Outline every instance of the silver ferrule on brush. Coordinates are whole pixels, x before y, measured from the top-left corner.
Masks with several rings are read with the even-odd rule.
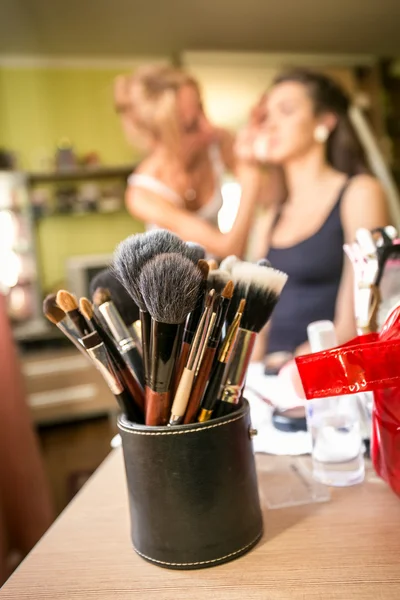
[[[76,326],[73,320],[69,317],[67,313],[63,319],[56,324],[62,332],[76,345],[76,342],[80,346],[84,347],[81,339],[82,334]]]
[[[243,390],[247,371],[251,358],[252,353],[258,333],[239,328],[233,350],[228,363],[226,375],[223,387],[223,392],[221,396],[221,401],[228,402],[232,404],[238,404],[240,400]]]
[[[110,358],[103,343],[101,343],[96,346],[87,350],[87,352],[96,367],[101,373],[109,388],[114,395],[120,395],[125,389],[116,375]]]
[[[136,345],[129,330],[123,321],[114,303],[109,301],[103,303],[98,306],[99,311],[107,325],[111,333],[118,345],[122,354],[136,347]]]

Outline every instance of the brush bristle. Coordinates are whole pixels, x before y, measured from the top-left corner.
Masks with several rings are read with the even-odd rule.
[[[92,303],[87,298],[83,297],[82,297],[79,302],[79,307],[81,312],[85,318],[89,321],[93,318],[94,314],[94,311]]]
[[[242,297],[246,299],[246,303],[241,322],[241,327],[258,333],[268,321],[277,302],[279,300],[280,294],[287,280],[287,274],[268,267],[265,267],[243,262],[235,266],[232,273],[235,283],[235,288],[233,298],[230,305],[228,313],[228,321],[232,320]]]
[[[256,264],[246,262],[242,262],[235,265],[232,270],[232,275],[234,282],[254,284],[267,290],[273,290],[278,296],[281,292],[287,280],[287,275],[280,271],[267,266],[256,265]]]
[[[108,289],[107,288],[103,288],[99,287],[101,288],[97,288],[93,294],[93,303],[95,306],[99,306],[107,302],[111,301],[111,295]]]
[[[233,281],[230,280],[225,286],[221,294],[222,297],[229,299],[231,299],[233,295],[234,290],[234,286]]]
[[[139,280],[140,290],[148,311],[153,319],[160,322],[174,324],[183,323],[188,314],[194,310],[197,300],[202,279],[201,272],[188,258],[175,253],[157,255],[143,266]]]
[[[207,280],[209,272],[209,266],[206,260],[202,259],[200,259],[197,264],[198,267],[201,273],[202,277],[203,280]]]
[[[75,296],[69,292],[65,290],[59,290],[56,296],[56,300],[57,304],[63,311],[67,313],[72,311],[78,309],[78,304],[77,300]]]
[[[231,278],[228,272],[218,270],[210,270],[207,281],[207,289],[214,289],[218,295],[222,292],[225,286]]]
[[[47,319],[54,324],[57,324],[66,317],[65,313],[62,309],[57,306],[56,299],[56,294],[50,294],[44,299],[43,304],[43,312]]]
[[[245,310],[246,302],[246,298],[245,300],[244,298],[240,300],[237,312],[241,314],[243,314],[244,308]]]
[[[218,262],[214,259],[208,259],[207,261],[209,265],[210,271],[213,271],[218,269]]]
[[[139,319],[139,313],[138,308],[132,298],[128,293],[125,288],[110,269],[104,269],[97,274],[90,282],[90,294],[91,298],[97,288],[107,288],[110,292],[112,301],[113,301],[125,324],[129,326],[134,322]]]
[[[265,258],[263,258],[259,260],[258,259],[257,264],[258,266],[267,267],[272,267],[272,266],[271,262],[267,259]]]
[[[220,264],[220,270],[225,271],[229,273],[231,272],[232,268],[235,264],[240,263],[241,261],[238,257],[234,255],[231,255],[222,260]]]
[[[204,259],[206,254],[205,248],[199,244],[198,244],[194,242],[186,242],[186,245],[188,249],[187,252],[187,257],[192,260],[193,264],[197,264],[199,260]]]
[[[115,251],[112,269],[116,277],[125,288],[134,301],[141,310],[145,311],[146,307],[145,303],[141,295],[139,283],[139,278],[142,268],[146,263],[157,255],[167,253],[177,253],[185,255],[190,251],[188,247],[177,235],[165,230],[156,230],[143,234],[139,234],[130,236],[118,245]]]

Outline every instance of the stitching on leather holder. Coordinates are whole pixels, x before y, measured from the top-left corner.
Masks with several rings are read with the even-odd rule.
[[[224,422],[190,429],[186,430],[178,431],[153,432],[139,431],[125,427],[122,424],[118,423],[118,428],[128,433],[137,435],[154,436],[180,435],[191,433],[201,432],[209,429],[223,426],[241,419],[248,413],[244,412],[242,414],[236,417]]]
[[[263,531],[261,530],[255,538],[248,544],[238,550],[218,558],[214,559],[196,562],[179,563],[162,561],[152,558],[146,555],[141,552],[134,546],[135,551],[141,556],[146,559],[154,563],[172,566],[193,566],[198,565],[209,564],[221,561],[231,557],[242,552],[257,542],[261,538]]]

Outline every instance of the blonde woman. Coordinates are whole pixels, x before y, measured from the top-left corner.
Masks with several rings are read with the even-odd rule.
[[[169,229],[184,239],[200,243],[212,254],[221,257],[231,254],[243,255],[253,220],[256,204],[259,200],[265,174],[250,162],[236,160],[233,149],[233,138],[228,132],[212,125],[205,115],[197,82],[185,72],[169,66],[148,66],[140,69],[132,76],[120,76],[115,83],[115,102],[128,140],[133,143],[141,143],[147,152],[146,157],[129,179],[126,200],[130,213],[145,222],[149,228],[154,226]],[[241,201],[233,226],[229,233],[221,233],[217,224],[217,217],[222,205],[221,184],[226,171],[234,172],[242,188]]]

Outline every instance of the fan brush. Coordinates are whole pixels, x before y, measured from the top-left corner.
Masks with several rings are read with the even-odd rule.
[[[238,299],[246,298],[246,302],[236,340],[228,366],[221,400],[216,410],[219,416],[233,410],[240,400],[244,384],[245,377],[257,335],[268,321],[279,299],[282,290],[287,280],[287,274],[271,268],[243,262],[233,267],[231,275],[235,284],[234,296]]]

